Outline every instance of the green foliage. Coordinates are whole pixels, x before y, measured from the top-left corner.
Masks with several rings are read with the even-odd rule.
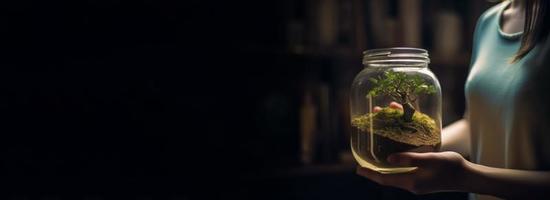
[[[381,76],[377,78],[371,78],[370,81],[376,86],[366,95],[374,97],[380,95],[386,95],[392,98],[393,100],[402,104],[408,103],[412,103],[416,101],[417,95],[422,94],[432,94],[436,92],[435,86],[428,83],[421,77],[418,75],[410,75],[403,72],[386,71],[383,77]]]

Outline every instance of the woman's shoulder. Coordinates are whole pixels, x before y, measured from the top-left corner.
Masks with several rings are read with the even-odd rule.
[[[511,2],[508,1],[504,1],[500,3],[495,5],[488,9],[480,16],[478,21],[478,25],[486,23],[488,21],[492,20],[497,19],[500,12],[505,7]]]
[[[510,2],[508,1],[504,1],[500,3],[495,5],[488,9],[479,17],[476,25],[475,28],[473,41],[474,43],[472,51],[472,60],[475,60],[478,49],[480,45],[479,42],[483,41],[483,37],[487,34],[484,34],[492,27],[498,26],[498,16],[501,10],[505,8]]]

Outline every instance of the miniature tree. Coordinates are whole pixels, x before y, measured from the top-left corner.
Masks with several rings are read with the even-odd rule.
[[[434,86],[428,83],[418,75],[409,75],[403,72],[386,71],[383,77],[381,76],[377,78],[371,78],[370,81],[375,85],[367,95],[373,97],[380,95],[385,95],[390,97],[394,101],[401,104],[403,107],[403,112],[402,119],[406,122],[411,122],[413,116],[416,111],[413,105],[417,100],[419,94],[431,94],[437,92]]]

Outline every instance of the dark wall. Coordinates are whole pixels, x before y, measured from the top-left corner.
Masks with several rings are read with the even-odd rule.
[[[331,63],[350,63],[317,56],[290,55],[287,48],[287,17],[307,18],[303,3],[294,3],[296,13],[288,13],[288,1],[250,1],[102,0],[68,1],[4,1],[0,2],[0,101],[0,181],[7,196],[23,199],[184,199],[259,199],[332,199],[369,197],[383,199],[422,199],[404,191],[384,188],[354,174],[352,168],[326,174],[299,167],[305,173],[294,176],[289,168],[299,166],[299,108],[304,89],[310,80],[330,82],[336,69]],[[448,199],[461,199],[461,195],[444,197]],[[437,199],[443,196],[435,196],[427,199]]]
[[[276,51],[282,47],[281,24],[277,2],[145,1],[10,1],[1,3],[2,33],[0,68],[0,115],[2,119],[1,160],[3,164],[0,174],[15,194],[74,194],[161,194],[169,197],[171,193],[198,198],[201,190],[226,187],[230,180],[254,168],[279,161],[265,159],[270,155],[294,155],[296,147],[296,136],[263,137],[273,130],[264,128],[270,126],[285,130],[296,130],[296,101],[288,96],[297,92],[296,85],[301,72],[286,61],[297,59],[254,52],[255,45],[267,46]],[[204,194],[216,196],[216,192]]]

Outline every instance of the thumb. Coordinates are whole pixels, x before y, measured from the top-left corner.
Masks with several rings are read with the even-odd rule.
[[[387,161],[391,164],[400,166],[413,167],[424,166],[428,164],[430,160],[431,156],[431,153],[421,153],[409,152],[406,152],[402,153],[398,153],[388,156]]]

